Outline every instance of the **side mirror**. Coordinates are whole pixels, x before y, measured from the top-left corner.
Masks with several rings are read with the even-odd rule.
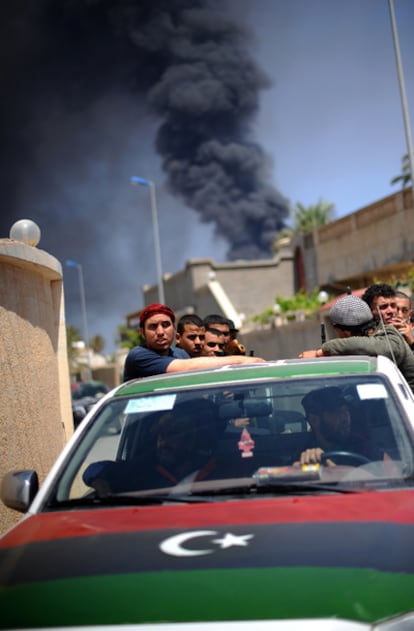
[[[14,471],[10,472],[3,477],[0,493],[1,500],[9,508],[23,513],[27,511],[39,489],[39,481],[36,471],[30,470],[24,470],[22,471]]]

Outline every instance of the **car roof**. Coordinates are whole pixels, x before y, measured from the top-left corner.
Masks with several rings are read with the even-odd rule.
[[[393,370],[391,362],[384,357],[352,356],[336,356],[313,359],[287,359],[251,364],[241,364],[209,369],[171,373],[138,379],[127,382],[118,387],[114,392],[114,396],[124,396],[149,393],[155,391],[206,385],[210,385],[247,380],[256,380],[296,378],[304,378],[358,374],[374,374],[379,372],[388,374],[389,370]]]

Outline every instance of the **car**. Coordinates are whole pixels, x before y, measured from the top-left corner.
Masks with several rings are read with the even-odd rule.
[[[264,630],[320,629],[396,631],[414,628],[414,396],[398,368],[385,357],[350,356],[283,360],[161,375],[129,381],[106,393],[76,430],[39,489],[36,471],[9,472],[2,481],[1,498],[8,507],[26,513],[0,540],[0,608],[2,629],[67,628],[132,628],[155,631]],[[302,462],[316,427],[315,411],[305,413],[304,405],[321,393],[324,406],[333,392],[341,396],[343,419],[365,442],[367,452],[339,449],[321,454],[314,461]]]
[[[87,381],[71,384],[72,412],[73,416],[74,428],[76,429],[81,421],[103,395],[109,392],[110,388],[102,381],[96,380]]]

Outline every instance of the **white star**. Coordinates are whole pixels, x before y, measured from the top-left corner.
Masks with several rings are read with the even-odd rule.
[[[247,541],[253,538],[254,534],[249,534],[245,535],[237,536],[230,533],[226,533],[221,539],[214,539],[213,542],[219,544],[222,549],[228,548],[234,546],[239,546],[243,547],[248,545]]]

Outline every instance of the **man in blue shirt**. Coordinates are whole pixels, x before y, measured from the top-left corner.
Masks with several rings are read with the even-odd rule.
[[[145,307],[140,314],[139,329],[144,342],[143,346],[137,346],[130,350],[126,358],[123,377],[123,381],[169,372],[177,372],[224,366],[230,364],[264,362],[262,358],[238,356],[218,357],[204,357],[192,358],[182,349],[172,346],[176,334],[175,325],[175,314],[168,306],[156,303]]]

